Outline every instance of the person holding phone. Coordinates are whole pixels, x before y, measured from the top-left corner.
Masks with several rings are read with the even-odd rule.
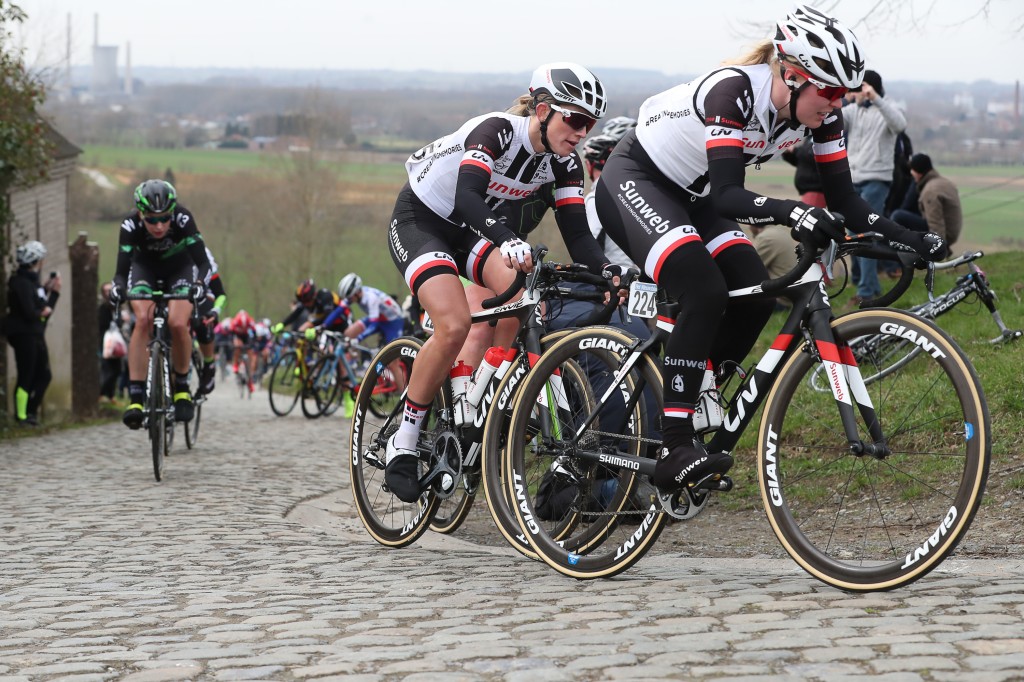
[[[8,282],[8,315],[6,325],[7,340],[14,350],[17,373],[15,392],[15,410],[16,424],[24,426],[39,426],[38,411],[52,378],[45,336],[46,326],[53,312],[61,287],[61,278],[57,272],[52,272],[45,283],[40,283],[40,274],[47,251],[41,242],[32,240],[18,247],[16,253],[17,269]]]

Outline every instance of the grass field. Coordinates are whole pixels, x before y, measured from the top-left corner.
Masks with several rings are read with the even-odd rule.
[[[333,288],[341,274],[357,270],[368,283],[404,296],[406,289],[386,250],[386,227],[397,192],[405,180],[402,155],[353,152],[331,162],[337,178],[336,193],[345,209],[332,217],[332,237],[317,245],[320,266],[315,275],[319,284]],[[966,226],[955,253],[983,247],[988,255],[978,264],[987,272],[999,298],[998,305],[1005,323],[1012,328],[1024,328],[1024,234],[1020,227],[1024,213],[1024,167],[943,167],[938,170],[958,183],[963,200]],[[994,479],[990,485],[1024,488],[1024,478],[1019,472],[1024,459],[1024,389],[1019,378],[1024,352],[1022,340],[1010,346],[991,346],[987,340],[996,336],[996,326],[978,301],[966,301],[938,321],[957,341],[973,360],[987,394],[993,427]],[[258,315],[279,319],[287,311],[296,282],[273,267],[283,258],[275,242],[261,242],[238,226],[234,232],[197,210],[197,218],[220,263],[229,296],[229,313],[243,307]],[[124,185],[145,169],[161,175],[168,166],[174,171],[186,201],[204,185],[233,174],[252,173],[272,176],[284,172],[282,158],[230,150],[156,150],[86,147],[80,164],[100,169]],[[771,196],[794,198],[793,168],[784,162],[747,170],[747,186],[753,191]],[[107,281],[113,274],[118,225],[113,222],[82,221],[72,224],[72,233],[84,229],[100,246],[100,278]],[[565,258],[565,249],[550,216],[530,239],[551,245],[553,258]],[[254,259],[241,258],[230,245],[239,241],[259,242],[261,256]],[[773,338],[781,321],[772,319],[751,357],[757,357]],[[903,308],[926,298],[924,286],[919,280],[899,305]],[[731,506],[758,505],[756,498],[740,491],[722,500]],[[258,297],[247,284],[255,278],[268,279],[274,295]],[[838,312],[852,293],[850,286],[832,299]],[[936,290],[942,292],[951,287],[953,275],[939,275]],[[280,227],[280,240],[295,240],[294,230]],[[741,444],[742,452],[752,452],[751,443]],[[127,187],[124,191],[126,212],[130,205]]]
[[[260,277],[276,277],[260,263],[236,262],[234,245],[247,236],[236,231],[229,234],[190,202],[197,188],[232,176],[250,174],[273,178],[289,173],[290,164],[288,157],[237,150],[182,149],[174,150],[86,146],[80,164],[100,170],[124,187],[126,211],[129,206],[127,185],[144,172],[162,175],[168,167],[174,172],[185,203],[197,210],[196,218],[221,265],[230,296],[229,308],[245,307],[260,314],[275,316],[296,283],[286,279],[274,284],[282,293],[280,299],[250,295],[251,268],[261,269]],[[406,289],[385,248],[385,230],[396,194],[405,181],[404,154],[355,151],[333,155],[327,166],[333,171],[337,200],[344,208],[331,217],[331,238],[319,244],[316,270],[308,274],[324,285],[332,285],[347,271],[360,271],[369,283],[402,295]],[[1024,248],[1024,237],[1019,226],[1024,216],[1024,167],[940,168],[960,186],[967,224],[957,249],[984,248],[989,251]],[[792,165],[780,162],[747,169],[747,186],[753,191],[770,196],[796,198]],[[117,224],[87,221],[73,222],[72,231],[85,230],[101,247],[100,277],[106,279],[113,275],[116,249]],[[551,246],[553,258],[566,259],[567,253],[550,215],[532,237]],[[278,250],[268,241],[266,258],[273,262]],[[246,278],[239,278],[239,268],[245,269]],[[288,239],[286,227],[278,237]]]

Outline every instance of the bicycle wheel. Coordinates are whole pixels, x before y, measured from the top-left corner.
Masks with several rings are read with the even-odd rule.
[[[271,409],[277,416],[287,416],[294,408],[300,397],[300,389],[303,383],[296,352],[292,350],[284,353],[274,365],[270,375],[270,379],[267,389]]]
[[[384,482],[386,440],[396,431],[403,416],[404,395],[392,394],[387,416],[378,418],[368,409],[377,375],[396,361],[407,378],[411,374],[412,366],[422,342],[408,337],[402,337],[388,344],[378,352],[357,394],[350,434],[349,463],[353,499],[362,523],[377,542],[390,547],[403,547],[415,542],[428,528],[440,500],[433,489],[427,489],[415,503],[404,503],[391,493]],[[438,397],[428,415],[421,432],[420,451],[432,448],[442,425],[438,417],[439,412],[447,408],[446,398]],[[425,470],[425,461],[421,466],[421,472]]]
[[[373,390],[369,401],[368,408],[373,415],[379,418],[385,418],[389,411],[389,406],[400,393],[398,386],[391,367],[384,366],[376,376]],[[365,381],[365,377],[360,381]]]
[[[198,348],[194,348],[191,359],[191,365],[189,375],[189,391],[193,398],[194,410],[194,415],[191,421],[183,424],[186,446],[190,451],[197,441],[201,416],[202,404],[206,398],[199,393],[200,376],[203,365],[203,358]]]
[[[765,402],[757,449],[759,486],[771,527],[788,553],[812,576],[841,589],[855,591],[888,590],[905,585],[927,574],[952,552],[967,530],[981,502],[990,463],[990,420],[984,396],[973,366],[952,339],[931,322],[901,311],[882,309],[853,312],[832,322],[842,358],[845,344],[870,336],[882,337],[878,353],[858,352],[857,365],[832,364],[849,379],[859,374],[876,378],[861,391],[849,389],[858,404],[868,398],[875,411],[864,418],[876,420],[887,440],[889,455],[852,455],[832,394],[814,390],[805,379],[817,366],[810,353],[796,352],[789,358]],[[919,351],[905,354],[902,366],[894,368],[884,348],[909,339]]]
[[[154,474],[156,481],[161,481],[163,474],[168,442],[167,431],[167,411],[169,404],[165,393],[166,369],[164,362],[164,356],[158,343],[154,342],[151,346],[150,352],[148,384],[149,388],[148,405],[148,428],[151,445]]]
[[[660,370],[652,358],[645,357],[617,379],[612,378],[634,337],[612,328],[592,327],[570,333],[547,350],[530,373],[517,396],[509,429],[505,484],[517,519],[535,553],[556,571],[575,578],[611,577],[629,568],[650,549],[667,519],[651,485],[639,473],[614,461],[618,453],[653,459],[657,451],[662,410]],[[602,459],[601,464],[580,456],[581,451]],[[627,400],[635,403],[627,413]]]
[[[332,401],[336,399],[338,390],[337,371],[337,360],[332,356],[322,356],[312,367],[301,396],[301,408],[303,413],[307,418],[314,419],[323,415]]]
[[[251,378],[250,378],[248,362],[249,364],[248,355],[243,353],[236,376],[236,383],[239,391],[239,395],[241,399],[251,398],[252,393],[250,389]]]
[[[484,431],[481,461],[482,473],[481,482],[492,519],[500,532],[512,547],[530,559],[539,559],[526,538],[512,509],[511,502],[504,484],[504,461],[509,426],[517,392],[529,370],[528,357],[524,354],[519,354],[498,383],[489,404]],[[561,329],[548,334],[540,340],[541,348],[545,350],[559,339],[571,333],[574,329]]]

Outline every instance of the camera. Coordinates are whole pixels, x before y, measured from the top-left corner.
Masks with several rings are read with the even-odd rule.
[[[57,277],[58,273],[55,271],[51,271],[49,275],[50,279],[53,279]]]

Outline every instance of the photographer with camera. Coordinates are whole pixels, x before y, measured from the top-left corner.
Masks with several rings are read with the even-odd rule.
[[[45,329],[58,298],[61,287],[61,278],[57,272],[51,272],[48,280],[42,284],[40,275],[47,250],[41,242],[33,240],[18,247],[16,251],[17,270],[8,280],[8,315],[6,319],[6,335],[14,352],[17,371],[15,394],[15,415],[17,424],[27,426],[39,426],[38,411],[52,377],[45,337]]]

